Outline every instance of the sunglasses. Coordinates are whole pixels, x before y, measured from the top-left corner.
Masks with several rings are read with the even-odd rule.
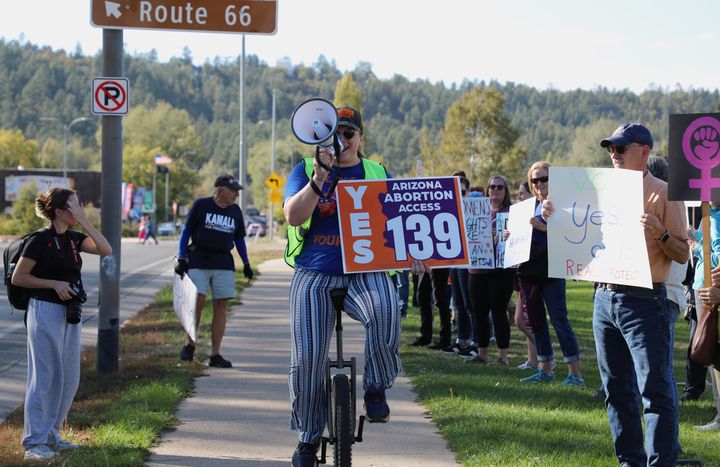
[[[497,185],[491,184],[487,187],[490,189],[495,190],[502,190],[506,187],[503,185]]]
[[[638,143],[631,143],[629,144],[624,146],[620,145],[612,145],[612,144],[606,147],[608,153],[612,154],[613,152],[620,155],[624,153],[628,148],[629,147],[634,144],[640,144]]]
[[[355,134],[355,130],[346,129],[341,132],[342,136],[347,140],[354,138]]]
[[[543,177],[533,178],[530,180],[533,185],[537,185],[541,183],[547,183],[549,179],[549,177],[547,176],[541,176]]]

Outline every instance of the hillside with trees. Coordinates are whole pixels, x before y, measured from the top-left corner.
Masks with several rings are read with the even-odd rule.
[[[277,101],[276,172],[286,176],[293,164],[314,151],[293,138],[288,121],[295,106],[310,97],[323,97],[341,105],[354,105],[362,110],[366,132],[365,155],[384,162],[395,176],[414,176],[418,158],[423,160],[423,175],[445,175],[456,169],[464,169],[478,185],[491,173],[501,173],[517,181],[533,161],[547,158],[560,165],[607,165],[608,157],[596,144],[622,121],[643,121],[657,137],[656,153],[667,154],[668,114],[717,111],[720,96],[718,90],[650,88],[642,93],[601,88],[563,92],[555,89],[540,90],[520,84],[477,81],[448,85],[420,80],[411,81],[399,75],[379,80],[368,63],[359,63],[352,72],[344,74],[321,55],[314,65],[272,66],[251,55],[247,58],[245,101],[250,191],[258,208],[267,206],[263,181],[270,172],[271,102],[274,89]],[[148,187],[156,151],[173,157],[171,198],[181,204],[209,191],[214,177],[221,172],[237,173],[239,138],[239,60],[217,59],[195,66],[187,48],[183,56],[161,64],[154,53],[125,56],[124,75],[130,80],[130,114],[125,118],[124,179]],[[0,163],[4,167],[25,166],[55,168],[62,166],[63,126],[77,117],[89,115],[90,78],[102,75],[101,56],[85,56],[80,49],[70,52],[0,39]],[[73,126],[69,141],[69,168],[100,169],[99,117]],[[158,177],[158,191],[164,190],[163,177]]]

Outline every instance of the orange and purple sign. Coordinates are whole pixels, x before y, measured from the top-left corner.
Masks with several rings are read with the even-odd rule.
[[[413,259],[421,260],[433,267],[468,266],[469,258],[461,202],[461,191],[458,177],[373,180],[341,180],[336,189],[344,273],[351,273],[409,269]]]

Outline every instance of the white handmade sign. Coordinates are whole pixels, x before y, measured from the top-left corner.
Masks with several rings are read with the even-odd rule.
[[[496,233],[495,231],[497,241],[495,258],[496,264],[496,268],[504,268],[504,260],[505,248],[504,231],[509,229],[508,228],[509,213],[497,213],[496,216]]]
[[[179,274],[174,274],[173,303],[175,311],[183,327],[193,341],[196,341],[196,335],[195,314],[197,295],[197,289],[186,273],[181,278]]]
[[[529,260],[533,228],[529,220],[534,216],[536,200],[535,198],[530,198],[510,206],[508,224],[508,230],[510,234],[505,244],[504,263],[504,268],[508,268],[525,262]]]
[[[464,197],[462,200],[462,206],[465,222],[465,230],[470,260],[469,268],[480,269],[491,269],[495,268],[492,230],[490,200],[486,197]]]
[[[549,277],[565,278],[652,288],[652,283],[644,231],[640,221],[643,211],[643,174],[639,171],[603,168],[559,168],[551,167],[549,173],[550,180],[549,197],[553,204],[554,212],[548,219],[548,237]]]

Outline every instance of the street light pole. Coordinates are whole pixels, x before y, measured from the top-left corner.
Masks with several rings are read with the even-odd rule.
[[[68,124],[64,125],[64,143],[63,166],[63,178],[66,179],[67,177],[67,151],[68,135],[72,126],[77,123],[89,120],[89,118],[85,117],[78,117],[73,120]]]
[[[167,223],[168,219],[168,214],[169,208],[168,210],[169,204],[168,205],[169,199],[169,168],[166,167],[165,178],[165,220]]]
[[[62,125],[63,125],[63,179],[67,179],[67,165],[68,143],[68,137],[71,127],[75,124],[84,121],[91,120],[87,117],[78,117],[71,121],[70,123],[66,124],[60,121],[60,119],[56,117],[41,117],[41,120],[56,121]]]

